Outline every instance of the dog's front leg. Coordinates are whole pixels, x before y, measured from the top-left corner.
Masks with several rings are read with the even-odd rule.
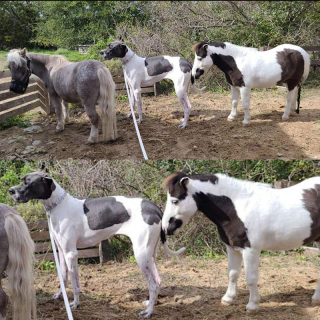
[[[71,280],[71,283],[74,295],[74,300],[70,305],[72,309],[76,309],[80,303],[79,295],[80,291],[80,287],[78,271],[78,253],[76,249],[77,248],[73,249],[73,250],[65,252],[67,250],[64,250],[64,254],[66,261]]]
[[[58,247],[59,253],[59,257],[60,265],[62,276],[64,283],[65,288],[67,288],[68,284],[68,269],[64,255],[63,251],[58,241],[56,241]],[[59,291],[53,295],[53,299],[60,299],[62,296],[62,292],[61,285]]]
[[[139,117],[137,121],[137,122],[139,125],[142,121],[142,112],[143,114],[142,105],[141,93],[141,89],[140,87],[135,89],[134,88],[133,94],[134,92],[134,97],[137,104],[137,106]]]

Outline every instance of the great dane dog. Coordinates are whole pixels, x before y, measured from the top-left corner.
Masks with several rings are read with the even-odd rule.
[[[190,62],[184,58],[175,56],[169,56],[141,57],[137,55],[127,46],[121,41],[116,41],[109,44],[107,49],[100,51],[100,54],[103,59],[108,60],[115,58],[119,58],[125,71],[131,91],[132,100],[138,107],[139,118],[137,122],[141,124],[142,118],[142,112],[141,87],[149,86],[164,79],[170,79],[174,82],[174,86],[177,96],[183,107],[184,115],[183,124],[179,125],[179,128],[185,128],[187,124],[191,110],[191,104],[188,95],[188,88],[191,81],[193,88],[197,91],[201,91],[206,88],[197,89],[194,83],[194,78],[191,74],[192,66]],[[130,117],[131,113],[127,115]]]
[[[147,280],[149,291],[149,300],[147,309],[139,313],[142,317],[150,317],[157,299],[160,283],[160,278],[156,265],[156,252],[160,236],[166,252],[173,255],[183,253],[184,247],[175,252],[169,249],[164,232],[162,230],[162,211],[152,202],[139,198],[132,198],[121,196],[114,196],[99,198],[76,198],[67,193],[54,179],[42,172],[36,172],[24,176],[20,185],[8,189],[12,198],[15,202],[25,203],[33,199],[37,199],[43,203],[50,218],[50,225],[59,250],[59,258],[65,286],[68,282],[68,271],[70,274],[72,287],[74,295],[74,300],[71,304],[71,308],[77,308],[80,302],[79,297],[80,289],[77,262],[78,253],[77,249],[92,246],[116,234],[122,234],[127,236],[131,239],[136,260]],[[62,294],[61,290],[53,296],[56,299],[60,298]]]

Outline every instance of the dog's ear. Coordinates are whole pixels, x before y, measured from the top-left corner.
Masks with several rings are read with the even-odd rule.
[[[49,175],[48,173],[44,172],[43,173],[42,180],[49,186],[52,192],[56,189],[56,186],[53,180]]]

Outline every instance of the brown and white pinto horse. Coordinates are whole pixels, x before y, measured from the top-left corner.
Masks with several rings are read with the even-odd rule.
[[[287,44],[280,45],[270,50],[262,52],[254,48],[242,47],[226,42],[208,42],[202,41],[194,44],[195,57],[192,71],[192,75],[197,79],[208,70],[214,64],[225,73],[226,78],[231,87],[232,99],[232,110],[228,118],[229,122],[233,120],[237,117],[237,106],[241,95],[244,117],[243,124],[249,124],[251,116],[249,111],[250,103],[250,93],[252,88],[269,88],[283,83],[288,87],[287,104],[282,119],[288,120],[290,112],[294,110],[299,114],[301,84],[307,79],[309,73],[310,61],[309,56],[305,50],[298,46]],[[296,110],[296,100],[298,100],[298,106]]]

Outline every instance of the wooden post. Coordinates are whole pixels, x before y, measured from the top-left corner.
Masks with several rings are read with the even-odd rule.
[[[160,83],[158,82],[157,81],[154,85],[154,94],[156,98],[160,93]]]
[[[99,252],[100,264],[106,263],[106,262],[111,260],[110,249],[109,240],[103,240],[99,245]]]
[[[39,78],[37,82],[38,84],[42,90],[44,95],[45,103],[45,108],[43,108],[46,113],[49,114],[55,113],[55,109],[54,108],[50,103],[49,95],[44,83],[43,83]]]

